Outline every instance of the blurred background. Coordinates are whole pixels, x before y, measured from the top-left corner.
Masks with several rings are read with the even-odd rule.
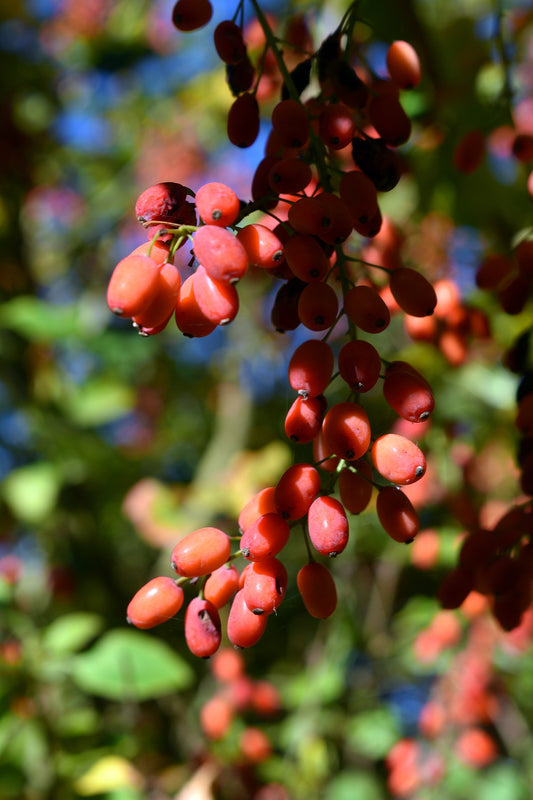
[[[407,166],[400,184],[381,206],[405,258],[435,281],[452,279],[471,318],[460,348],[411,336],[400,314],[379,338],[383,354],[413,362],[431,382],[438,403],[431,423],[417,436],[428,457],[428,475],[409,492],[424,529],[410,550],[387,539],[372,509],[352,519],[350,546],[334,565],[340,608],[322,624],[307,616],[295,586],[295,574],[305,558],[303,543],[292,541],[285,560],[291,578],[286,599],[259,644],[232,663],[230,672],[190,656],[183,640],[183,613],[148,633],[126,626],[126,606],[139,587],[155,575],[170,575],[169,552],[179,538],[196,527],[214,524],[236,534],[236,515],[256,490],[274,483],[293,459],[311,458],[307,445],[292,452],[282,425],[293,398],[286,379],[288,358],[307,332],[274,333],[268,319],[278,284],[257,278],[239,288],[242,307],[235,322],[202,340],[184,339],[173,323],[159,336],[140,338],[127,321],[112,317],[104,299],[113,266],[146,238],[133,210],[139,192],[157,181],[178,181],[195,190],[208,179],[226,182],[247,200],[252,174],[264,151],[270,111],[279,98],[279,84],[264,97],[264,122],[256,145],[243,152],[226,142],[226,117],[232,98],[211,41],[216,22],[234,16],[234,3],[216,0],[209,26],[186,36],[172,27],[169,0],[3,0],[0,4],[1,118],[0,239],[0,797],[10,800],[67,800],[89,796],[109,800],[239,800],[431,798],[494,800],[528,800],[533,776],[532,615],[509,634],[496,625],[481,594],[458,612],[441,611],[436,596],[441,580],[454,565],[461,535],[474,525],[491,526],[520,497],[514,422],[519,374],[507,371],[501,357],[531,325],[531,302],[508,314],[495,295],[476,289],[475,272],[485,252],[508,252],[532,230],[529,166],[512,156],[514,131],[533,132],[533,13],[529,2],[426,0],[362,2],[358,37],[368,65],[383,76],[386,48],[393,39],[408,38],[419,52],[425,74],[419,88],[401,98],[413,122],[413,139],[401,150]],[[315,49],[347,10],[341,2],[262,4],[274,22],[288,14],[305,17]],[[486,147],[483,163],[471,176],[453,172],[452,155],[462,135],[473,128],[484,132]],[[221,737],[200,719],[208,700],[231,696],[221,712]],[[395,423],[378,394],[368,394],[369,415],[383,431]],[[260,52],[261,40],[248,12],[251,52]],[[367,252],[378,258],[387,242],[377,239]]]

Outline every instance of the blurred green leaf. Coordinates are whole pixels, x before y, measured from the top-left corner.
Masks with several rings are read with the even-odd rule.
[[[99,633],[103,626],[103,620],[99,615],[85,612],[67,614],[55,620],[45,629],[43,637],[43,644],[53,655],[61,655],[75,652],[83,647],[95,636]]]
[[[59,471],[53,464],[46,462],[38,462],[14,469],[4,480],[0,487],[0,491],[15,517],[28,524],[39,524],[51,513],[55,506],[60,487],[61,479]]]
[[[396,741],[400,738],[401,734],[396,718],[386,709],[379,708],[357,714],[348,724],[347,738],[351,745],[360,753],[370,758],[379,759],[384,757]]]
[[[132,409],[135,399],[135,393],[130,387],[111,378],[105,377],[99,377],[74,388],[67,396],[65,404],[68,415],[77,423],[84,426],[91,426],[103,424],[124,415]]]
[[[81,689],[93,694],[115,700],[143,700],[159,697],[190,686],[194,678],[194,673],[186,662],[164,643],[152,637],[148,634],[126,629],[117,629],[108,632],[87,652],[76,657],[72,667],[72,677]]]
[[[3,304],[0,310],[0,327],[10,328],[31,341],[48,342],[74,335],[82,335],[84,326],[81,321],[77,307],[73,305],[66,305],[56,306],[38,298],[26,295],[17,297]]]
[[[366,800],[383,800],[384,796],[377,779],[370,774],[361,771],[345,771],[328,784],[327,791],[327,796],[328,800],[353,800],[360,798]]]

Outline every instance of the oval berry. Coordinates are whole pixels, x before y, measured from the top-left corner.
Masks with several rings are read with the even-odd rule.
[[[422,478],[426,470],[425,456],[415,443],[405,437],[398,434],[388,433],[376,439],[372,446],[371,456],[374,467],[382,476],[393,483],[403,485],[411,484]]]
[[[349,532],[349,525],[343,505],[333,497],[321,496],[315,499],[308,510],[308,526],[309,536],[314,547],[320,554],[332,557],[336,556],[344,550],[348,542]]]
[[[297,585],[304,604],[309,614],[317,619],[325,619],[335,611],[337,604],[337,595],[335,583],[330,571],[323,565],[317,562],[312,562],[303,566],[297,574]]]
[[[252,561],[260,561],[274,556],[284,548],[289,538],[290,530],[288,523],[279,513],[267,513],[259,518],[246,529],[241,538],[240,547],[243,556]]]
[[[365,410],[358,403],[347,401],[332,406],[326,413],[322,428],[326,445],[337,456],[350,460],[358,459],[368,450],[371,435],[370,424]]]
[[[227,626],[227,631],[228,639],[234,646],[244,648],[252,646],[257,643],[265,631],[268,618],[268,614],[254,614],[249,608],[245,601],[244,588],[238,591],[233,600],[228,617]]]
[[[221,642],[221,622],[217,608],[208,600],[195,597],[189,602],[185,614],[184,628],[186,644],[191,652],[198,657],[207,658],[217,651]]]
[[[291,466],[282,475],[275,489],[274,498],[278,512],[286,519],[292,520],[299,519],[305,515],[320,489],[320,476],[317,470],[312,465],[305,463],[298,463]]]
[[[186,536],[177,543],[172,552],[171,559],[171,567],[180,575],[186,577],[197,577],[211,573],[226,562],[230,556],[231,542],[226,533],[215,527],[204,527],[196,530]]]
[[[162,576],[154,578],[139,589],[130,602],[127,608],[127,621],[140,629],[148,629],[168,620],[178,612],[183,604],[184,596],[182,587],[177,585],[171,578]]]

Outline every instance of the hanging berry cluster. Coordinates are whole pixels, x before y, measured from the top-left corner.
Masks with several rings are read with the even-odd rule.
[[[287,379],[296,396],[285,418],[285,434],[295,445],[312,443],[314,463],[293,463],[275,484],[258,492],[240,512],[238,536],[231,536],[214,526],[197,529],[175,544],[170,564],[179,578],[156,577],[139,590],[127,608],[129,622],[148,629],[175,615],[184,603],[183,584],[200,586],[199,594],[186,603],[185,638],[191,652],[203,658],[217,652],[222,640],[220,609],[230,603],[226,634],[233,645],[246,648],[256,643],[284,597],[289,578],[281,556],[295,526],[304,527],[307,557],[297,576],[297,586],[308,613],[322,619],[334,612],[338,596],[332,572],[319,558],[340,556],[350,537],[348,515],[362,512],[376,493],[376,510],[383,529],[397,542],[410,543],[419,531],[419,517],[402,487],[418,481],[426,471],[425,457],[417,445],[405,436],[384,431],[376,435],[360,397],[381,382],[384,400],[400,417],[416,425],[428,419],[435,407],[432,391],[424,376],[406,361],[382,359],[377,346],[359,337],[360,332],[377,335],[389,326],[392,305],[417,319],[431,316],[438,302],[435,290],[422,273],[397,261],[392,267],[367,263],[360,255],[366,240],[377,235],[383,223],[378,193],[392,190],[401,176],[402,164],[396,148],[409,139],[411,124],[399,101],[400,90],[416,86],[422,76],[416,52],[405,42],[392,42],[387,55],[388,79],[377,79],[352,53],[356,6],[351,7],[334,33],[289,72],[268,21],[253,2],[266,42],[258,73],[269,52],[280,73],[281,99],[273,106],[267,150],[253,177],[250,203],[242,203],[231,188],[218,182],[206,183],[195,192],[177,183],[159,183],[142,193],[136,203],[136,217],[147,230],[148,241],[116,265],[108,285],[107,300],[112,312],[131,319],[141,335],[156,335],[172,318],[185,336],[202,337],[235,319],[240,304],[236,285],[251,270],[263,270],[281,283],[271,309],[272,326],[281,333],[303,325],[311,333],[291,356]],[[228,115],[228,139],[240,148],[252,145],[259,129],[259,107],[253,87],[256,70],[248,56],[241,25],[229,19],[216,26],[215,48],[227,67],[228,83],[235,98]],[[179,0],[172,15],[177,28],[188,31],[204,5]],[[193,246],[192,272],[184,281],[173,262],[178,249],[189,239]],[[330,406],[325,392],[338,374],[345,385],[345,399]],[[259,209],[264,215],[261,222],[246,223],[246,216]],[[341,322],[346,332],[333,336],[335,347],[327,340]],[[234,563],[239,557],[247,565],[239,572]],[[200,25],[210,18],[205,9]],[[233,539],[240,547],[232,552]]]

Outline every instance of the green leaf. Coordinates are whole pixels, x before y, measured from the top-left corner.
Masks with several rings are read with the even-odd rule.
[[[187,663],[182,659],[167,645],[145,633],[126,629],[117,629],[108,632],[87,652],[77,656],[72,663],[72,677],[82,690],[103,697],[116,700],[144,700],[159,697],[190,686],[194,679],[194,673]]]
[[[95,636],[99,633],[103,626],[103,620],[99,615],[85,612],[78,612],[65,615],[55,620],[46,628],[43,638],[44,647],[56,656],[75,652],[81,649]]]
[[[382,708],[359,713],[350,722],[347,735],[348,741],[358,752],[370,758],[376,759],[383,758],[401,735],[396,719],[390,712]]]
[[[28,524],[37,524],[44,520],[54,509],[60,486],[60,473],[53,464],[45,462],[39,462],[21,467],[12,471],[5,479],[0,488],[3,496],[15,517]]]
[[[131,387],[119,382],[113,378],[99,377],[85,383],[78,387],[73,387],[65,402],[67,414],[77,423],[84,426],[99,425],[113,420],[128,413],[133,407],[135,400],[135,394]]]
[[[73,334],[79,336],[83,327],[80,320],[78,310],[75,305],[53,305],[35,297],[29,296],[19,296],[5,303],[0,311],[0,326],[10,328],[30,340],[35,341],[46,342],[65,338]]]
[[[376,778],[366,772],[352,771],[346,771],[331,781],[327,788],[327,794],[328,800],[354,800],[354,798],[364,798],[364,800],[383,800],[384,795]]]

